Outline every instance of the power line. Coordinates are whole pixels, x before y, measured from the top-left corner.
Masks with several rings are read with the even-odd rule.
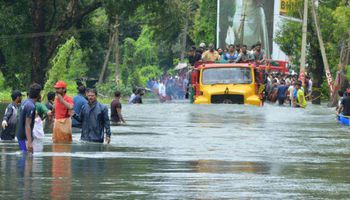
[[[0,35],[0,39],[10,39],[27,38],[32,38],[41,37],[52,36],[59,35],[63,33],[66,33],[85,32],[91,31],[98,28],[85,28],[87,29],[73,29],[61,31],[44,32],[30,33],[19,34],[5,35]],[[101,27],[100,27],[99,28],[103,28]]]

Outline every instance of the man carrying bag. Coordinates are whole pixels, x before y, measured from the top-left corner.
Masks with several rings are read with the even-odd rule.
[[[72,141],[72,123],[71,118],[73,111],[72,113],[74,103],[72,98],[66,95],[67,89],[67,85],[66,83],[62,81],[58,81],[55,85],[54,87],[56,91],[56,96],[54,104],[55,119],[54,123],[53,132],[53,138],[52,138],[54,143],[71,143]]]

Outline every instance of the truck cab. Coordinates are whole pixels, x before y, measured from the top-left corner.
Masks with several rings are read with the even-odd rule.
[[[197,66],[192,74],[192,85],[194,88],[194,104],[241,104],[261,106],[263,102],[259,94],[258,84],[256,81],[254,67],[250,64],[241,63],[237,64],[203,63]]]

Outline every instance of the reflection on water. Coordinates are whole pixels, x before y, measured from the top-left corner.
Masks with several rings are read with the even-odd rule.
[[[0,191],[1,199],[64,199],[215,199],[329,199],[349,198],[350,194],[350,161],[350,135],[348,127],[337,124],[331,110],[325,107],[310,106],[305,110],[267,105],[261,108],[235,105],[191,105],[182,103],[172,104],[149,104],[133,106],[125,105],[122,110],[128,122],[126,126],[112,126],[112,140],[110,145],[79,142],[80,134],[73,134],[74,142],[68,145],[59,144],[53,145],[51,141],[51,134],[46,134],[42,141],[36,141],[33,156],[19,153],[16,142],[0,143]]]
[[[70,198],[71,186],[71,157],[69,156],[53,156],[52,159],[52,172],[51,195],[51,199],[68,199]],[[55,144],[52,147],[52,152],[55,153],[67,153],[71,152],[71,145]]]

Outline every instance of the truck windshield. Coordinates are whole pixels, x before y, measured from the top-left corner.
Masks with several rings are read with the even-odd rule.
[[[233,68],[211,68],[203,70],[202,83],[206,85],[215,84],[250,84],[252,83],[251,70],[250,68],[242,68],[237,67]]]

